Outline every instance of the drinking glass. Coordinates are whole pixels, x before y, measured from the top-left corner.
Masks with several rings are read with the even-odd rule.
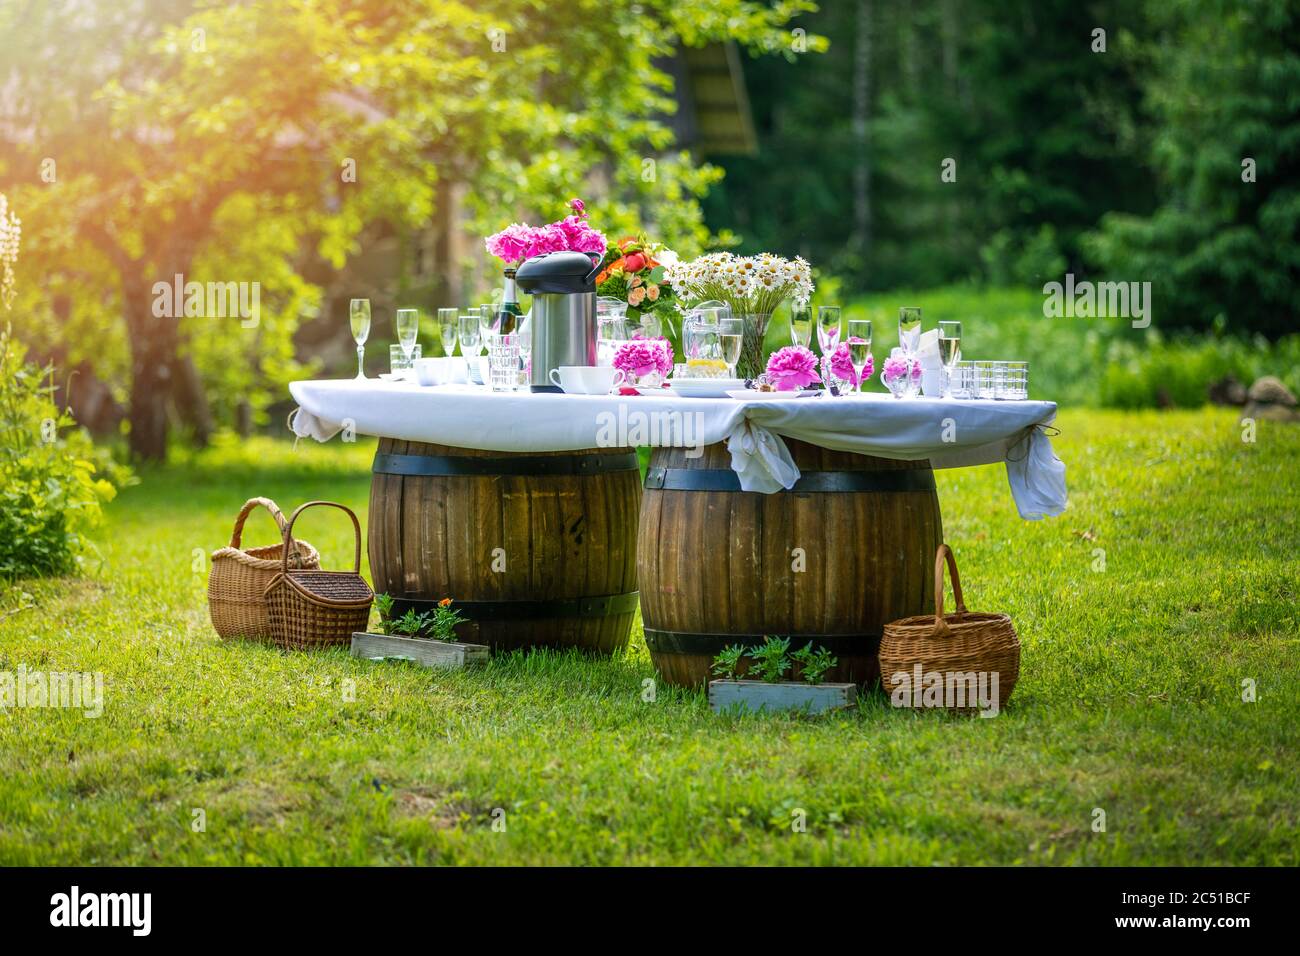
[[[612,366],[616,350],[627,337],[625,319],[627,303],[617,298],[609,296],[600,296],[596,300],[597,316],[597,364],[603,366]]]
[[[440,308],[437,312],[437,317],[439,332],[444,354],[449,357],[455,355],[458,317],[458,310],[454,308]]]
[[[498,311],[491,303],[484,303],[477,306],[480,317],[480,335],[483,343],[490,348],[489,335],[499,331],[499,318]],[[474,311],[473,307],[469,311]]]
[[[960,321],[939,321],[938,326],[939,338],[938,336],[939,357],[945,373],[945,381],[942,398],[952,398],[952,383],[953,371],[960,358],[961,350],[960,346],[962,330]]]
[[[520,386],[520,350],[518,333],[502,334],[494,334],[488,337],[488,347],[489,385],[493,391],[516,391]]]
[[[791,334],[792,344],[806,347],[810,346],[813,323],[813,317],[811,308],[792,308],[791,315]]]
[[[369,335],[371,320],[370,300],[354,298],[350,300],[349,316],[351,333],[356,343],[358,366],[357,381],[366,379],[364,372],[364,347]]]
[[[902,307],[899,311],[899,345],[909,355],[916,354],[922,330],[922,310],[918,307]]]
[[[419,325],[419,312],[415,309],[399,309],[396,313],[396,327],[399,343],[408,362],[412,361],[412,351],[418,339]]]
[[[408,359],[401,345],[397,344],[390,345],[389,353],[390,357],[390,373],[396,378],[406,378],[402,373],[413,368],[415,362],[422,357],[421,343],[417,342],[413,348]]]
[[[531,365],[531,312],[523,318],[514,334],[516,338],[519,352],[518,375],[518,383],[521,390],[530,390]]]
[[[975,362],[960,360],[955,364],[952,374],[951,389],[953,397],[959,399],[968,399],[976,397],[976,389],[974,371]]]
[[[728,378],[735,378],[735,368],[740,358],[743,340],[744,326],[743,320],[734,318],[726,318],[720,320],[718,324],[718,337],[721,348],[721,356],[727,367]]]
[[[992,399],[996,397],[995,387],[997,370],[995,361],[976,361],[973,368],[974,386],[971,397],[983,399]]]
[[[822,306],[818,308],[817,323],[819,345],[823,355],[827,355],[834,351],[838,344],[840,332],[841,310],[839,306]]]
[[[847,325],[847,330],[850,359],[853,365],[857,382],[856,391],[861,392],[863,372],[870,358],[873,333],[873,322],[868,319],[849,319]]]
[[[1023,361],[1005,361],[995,363],[995,398],[1007,400],[1025,400],[1027,396],[1028,363]]]
[[[467,360],[478,355],[480,350],[480,343],[479,314],[464,313],[459,316],[458,337],[461,353]]]

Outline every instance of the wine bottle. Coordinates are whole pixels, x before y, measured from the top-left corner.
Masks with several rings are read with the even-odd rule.
[[[512,334],[518,330],[518,326],[524,314],[517,301],[516,280],[516,270],[512,268],[507,268],[504,273],[505,279],[502,300],[498,315],[497,332],[501,334]]]

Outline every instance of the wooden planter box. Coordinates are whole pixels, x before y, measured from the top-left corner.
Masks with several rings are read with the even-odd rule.
[[[426,667],[456,669],[471,664],[486,662],[490,655],[489,647],[481,644],[456,643],[424,638],[418,638],[354,631],[351,642],[351,654],[355,656],[369,659],[382,658],[393,658],[409,660]]]
[[[805,710],[813,714],[852,706],[856,700],[856,685],[852,683],[831,683],[813,684],[790,682],[772,683],[748,680],[714,680],[709,682],[708,693],[711,708],[716,714],[731,709],[754,712],[761,711]]]

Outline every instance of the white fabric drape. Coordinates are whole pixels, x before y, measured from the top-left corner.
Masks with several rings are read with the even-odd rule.
[[[492,392],[483,386],[459,385],[428,387],[377,380],[326,380],[293,382],[289,389],[300,407],[292,421],[295,434],[325,442],[346,427],[359,434],[507,452],[556,451],[635,445],[695,447],[725,441],[743,490],[770,494],[793,486],[800,476],[782,436],[842,451],[905,460],[929,459],[935,469],[1005,462],[1012,494],[1022,517],[1030,519],[1059,515],[1066,507],[1065,466],[1054,453],[1045,428],[1055,419],[1056,403],[1035,401],[896,399],[882,393],[840,398],[814,397],[773,400],[689,399],[670,396],[591,396]]]

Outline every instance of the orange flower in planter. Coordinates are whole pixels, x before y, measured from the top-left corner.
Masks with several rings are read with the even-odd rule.
[[[439,607],[446,607],[450,606],[453,602],[451,598],[447,597],[439,601]]]

